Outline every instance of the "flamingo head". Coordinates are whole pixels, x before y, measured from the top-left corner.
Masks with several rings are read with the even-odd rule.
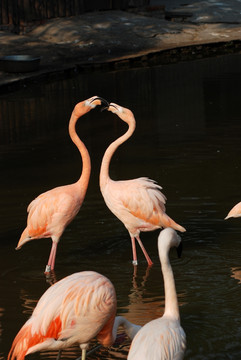
[[[175,247],[177,250],[178,257],[180,258],[182,253],[182,240],[181,238],[173,228],[169,227],[166,228],[160,232],[158,239],[158,243],[159,255],[163,253],[167,253],[170,249],[171,247]]]
[[[94,96],[77,104],[76,105],[74,111],[78,118],[79,117],[83,115],[93,109],[98,105],[104,105],[105,109],[109,107],[109,103],[104,99],[100,97],[96,96]]]
[[[119,116],[122,120],[128,123],[130,119],[135,121],[134,115],[133,115],[132,111],[119,105],[114,103],[110,103],[108,109],[108,111],[110,111],[115,114]]]
[[[96,107],[98,105],[103,105],[108,108],[109,106],[109,102],[104,99],[104,98],[98,96],[94,96],[84,101],[84,105],[86,106],[90,106],[92,108]]]

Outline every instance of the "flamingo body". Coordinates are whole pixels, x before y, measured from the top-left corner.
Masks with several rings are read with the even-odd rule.
[[[178,247],[181,241],[174,229],[167,228],[160,232],[158,240],[159,255],[162,267],[162,271],[164,280],[165,296],[165,310],[162,317],[151,321],[143,326],[141,330],[137,333],[132,342],[127,360],[181,360],[183,359],[186,346],[186,336],[184,331],[180,324],[180,318],[174,278],[168,255],[170,248],[174,246]]]
[[[77,184],[70,184],[72,185],[60,186],[43,193],[33,200],[29,205],[27,211],[28,212],[27,227],[22,234],[18,244],[17,249],[20,249],[23,244],[31,240],[51,237],[54,241],[58,242],[65,228],[73,219],[78,213],[84,198],[84,194],[77,196]]]
[[[51,286],[42,296],[38,302],[29,320],[23,326],[15,338],[8,356],[8,360],[23,360],[25,356],[36,351],[49,350],[58,350],[67,348],[74,344],[78,343],[82,350],[86,350],[89,342],[92,338],[97,337],[100,343],[105,346],[110,346],[114,340],[112,333],[113,326],[115,321],[116,307],[116,295],[114,287],[110,281],[102,275],[91,271],[85,271],[70,275]]]
[[[110,161],[114,153],[120,145],[128,139],[133,133],[135,129],[135,119],[133,113],[128,109],[120,106],[114,103],[110,103],[109,110],[119,116],[122,120],[128,124],[128,129],[126,133],[117,139],[107,148],[102,160],[100,175],[100,188],[104,199],[108,208],[112,211],[114,215],[121,220],[127,229],[131,237],[133,257],[133,264],[137,265],[137,259],[135,243],[136,238],[150,266],[152,262],[140,239],[140,231],[150,231],[161,228],[171,227],[182,232],[186,231],[185,228],[178,224],[166,214],[165,209],[166,197],[161,191],[161,186],[154,181],[146,177],[129,180],[117,181],[112,180],[109,175],[109,169]]]
[[[232,218],[230,217],[238,218],[236,217],[241,217],[241,202],[240,202],[236,204],[229,212],[225,219]]]
[[[82,102],[81,102],[76,105],[72,113],[69,123],[69,133],[72,140],[78,148],[81,155],[83,164],[81,176],[78,181],[72,184],[58,187],[43,193],[33,200],[29,205],[27,211],[28,211],[27,226],[23,232],[16,248],[18,250],[27,242],[33,240],[43,238],[52,238],[52,246],[47,266],[45,272],[49,272],[54,269],[57,249],[57,245],[66,227],[75,217],[79,211],[85,197],[89,181],[91,169],[91,163],[88,151],[83,143],[79,138],[76,132],[75,127],[77,120],[96,106],[101,104],[102,99],[95,96]]]
[[[122,221],[129,232],[131,236],[137,237],[141,231],[151,231],[159,228],[171,226],[177,230],[181,231],[185,231],[183,227],[174,222],[165,212],[165,206],[166,198],[161,191],[161,186],[157,185],[154,181],[145,177],[135,179],[120,181],[114,181],[110,179],[106,184],[102,191],[103,196],[109,209]]]

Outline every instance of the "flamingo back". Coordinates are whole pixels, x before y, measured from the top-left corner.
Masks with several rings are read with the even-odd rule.
[[[186,345],[186,337],[184,331],[180,325],[179,321],[162,317],[161,319],[157,319],[150,322],[143,326],[143,327],[136,335],[131,345],[130,351],[128,356],[128,360],[182,360],[184,356]]]

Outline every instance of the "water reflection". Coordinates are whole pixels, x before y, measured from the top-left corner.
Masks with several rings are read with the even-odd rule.
[[[81,74],[74,78],[29,86],[21,91],[0,96],[0,114],[1,200],[0,215],[2,219],[0,229],[0,359],[5,359],[14,336],[29,316],[38,299],[51,284],[47,282],[42,272],[52,240],[41,240],[33,242],[18,252],[14,250],[21,233],[26,224],[26,209],[29,202],[39,194],[58,185],[71,183],[78,179],[81,165],[78,152],[69,138],[67,128],[70,115],[74,105],[81,100],[97,94],[132,109],[138,125],[131,139],[118,149],[112,161],[110,171],[113,179],[126,179],[147,176],[156,180],[162,187],[167,199],[167,213],[184,225],[188,232],[182,235],[184,248],[182,259],[177,259],[171,255],[181,313],[182,325],[187,335],[187,350],[185,359],[197,360],[210,359],[239,359],[241,355],[240,341],[241,333],[241,314],[238,300],[241,296],[240,277],[240,221],[223,221],[229,210],[240,198],[241,161],[240,54],[171,65],[102,73]],[[125,124],[107,112],[94,111],[82,118],[77,125],[77,131],[89,150],[92,161],[92,172],[88,191],[80,213],[66,230],[59,245],[55,276],[57,280],[76,271],[89,270],[97,271],[109,277],[115,286],[118,300],[118,314],[126,316],[130,321],[142,324],[162,315],[164,303],[164,289],[157,249],[158,231],[143,233],[142,240],[155,265],[148,270],[141,253],[138,257],[139,265],[135,274],[131,261],[131,247],[128,233],[121,222],[113,216],[105,206],[99,190],[98,180],[100,163],[104,152],[109,143],[126,130]],[[130,342],[127,338],[124,343],[107,349],[99,348],[89,359],[122,359],[127,357]],[[64,358],[75,359],[81,354],[77,347],[66,350]],[[31,354],[31,359],[44,358],[54,358],[56,353]]]
[[[38,301],[38,299],[33,299],[29,298],[29,294],[23,289],[21,289],[20,292],[20,297],[22,304],[23,309],[23,313],[29,315],[29,317],[31,316],[34,309]]]

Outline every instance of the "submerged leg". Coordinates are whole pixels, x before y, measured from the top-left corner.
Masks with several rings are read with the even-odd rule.
[[[45,273],[49,273],[52,270],[54,270],[55,261],[57,248],[57,242],[52,241],[52,245],[49,258],[48,263],[46,266],[45,271]]]
[[[59,350],[56,360],[60,360],[61,358],[62,350]]]
[[[136,247],[135,242],[135,238],[133,237],[131,237],[132,246],[133,258],[133,262],[132,260],[133,265],[137,265],[138,264],[137,260]]]
[[[144,245],[143,245],[139,236],[136,236],[136,238],[141,248],[146,259],[149,266],[153,265],[153,263],[148,254],[146,250],[145,249]]]

